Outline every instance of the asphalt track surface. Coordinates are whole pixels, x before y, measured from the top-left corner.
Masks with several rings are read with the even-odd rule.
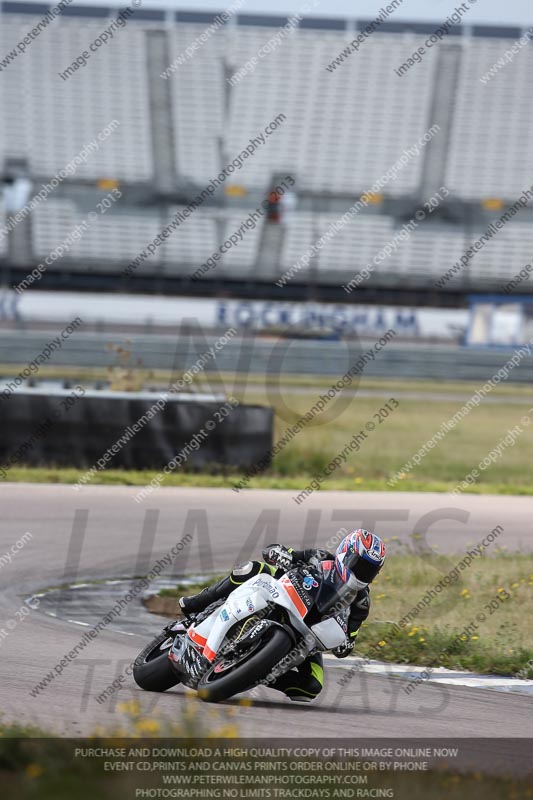
[[[430,494],[320,492],[298,507],[289,492],[252,490],[243,492],[211,489],[160,489],[142,506],[132,500],[139,488],[90,486],[77,492],[70,486],[7,484],[1,485],[0,557],[28,530],[33,538],[0,568],[0,630],[0,699],[1,719],[39,725],[65,736],[88,735],[98,726],[118,726],[123,718],[116,708],[116,700],[138,699],[144,711],[168,717],[178,716],[186,700],[180,687],[161,695],[144,693],[131,682],[104,705],[95,700],[144,646],[147,638],[106,629],[35,698],[29,692],[80,640],[85,629],[65,619],[49,617],[37,609],[20,618],[25,599],[44,588],[71,582],[144,574],[190,530],[194,539],[163,577],[229,570],[236,561],[259,552],[265,541],[280,540],[294,545],[326,543],[339,527],[366,525],[385,537],[395,536],[422,555],[427,547],[449,554],[451,566],[468,545],[477,543],[499,523],[505,527],[497,545],[530,552],[533,548],[533,498],[463,496],[459,498]],[[326,687],[315,703],[296,706],[273,690],[259,689],[249,705],[241,706],[236,699],[216,707],[198,703],[198,720],[205,725],[232,722],[243,736],[302,737],[533,737],[533,698],[464,687],[449,687],[425,683],[408,696],[401,678],[356,673],[343,688],[339,684],[348,664],[344,661],[327,665]],[[487,742],[481,747],[471,744],[471,752],[480,762],[503,763],[501,744]],[[154,635],[161,621],[154,617]]]

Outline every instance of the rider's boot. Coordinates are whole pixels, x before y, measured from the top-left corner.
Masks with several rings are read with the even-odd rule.
[[[317,696],[313,693],[309,693],[297,686],[287,686],[287,676],[283,675],[274,682],[270,684],[269,688],[272,688],[284,693],[287,698],[295,702],[310,702]],[[292,671],[288,674],[293,674]]]
[[[270,684],[270,687],[282,692],[292,701],[299,702],[309,702],[316,698],[322,690],[323,686],[323,662],[321,654],[310,656],[295,669],[292,669],[278,677],[274,682]]]
[[[180,597],[178,602],[185,616],[202,611],[216,601],[227,598],[235,586],[231,581],[229,577],[225,577],[211,586],[205,588],[197,594],[187,597]]]

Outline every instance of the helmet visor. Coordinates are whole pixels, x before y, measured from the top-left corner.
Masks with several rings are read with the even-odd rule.
[[[366,558],[357,554],[350,554],[343,563],[346,568],[350,570],[358,581],[367,584],[371,583],[380,571],[382,564]]]

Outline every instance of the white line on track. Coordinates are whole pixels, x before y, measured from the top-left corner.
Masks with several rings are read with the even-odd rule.
[[[347,671],[356,667],[356,670],[373,674],[397,677],[410,681],[422,677],[422,681],[418,685],[427,682],[440,683],[475,688],[490,689],[496,691],[509,692],[533,696],[533,680],[529,680],[497,675],[484,675],[455,670],[451,670],[441,667],[433,669],[429,677],[425,677],[427,667],[374,661],[368,661],[358,658],[351,658],[341,662],[333,656],[325,655],[325,661]]]

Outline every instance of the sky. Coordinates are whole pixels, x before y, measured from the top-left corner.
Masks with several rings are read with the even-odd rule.
[[[471,7],[468,13],[468,18],[472,24],[529,25],[533,23],[533,0],[464,0]],[[389,0],[311,0],[308,4],[317,3],[311,15],[330,17],[358,17],[371,18],[377,15],[382,7],[386,6]],[[461,2],[461,0],[403,0],[403,4],[393,14],[390,20],[431,21],[445,20]],[[239,13],[263,13],[289,15],[299,12],[304,4],[305,0],[244,0]],[[162,3],[179,9],[196,10],[212,10],[219,11],[231,5],[231,0],[161,0],[144,0],[142,4],[146,7],[161,7]]]
[[[289,16],[300,12],[305,3],[317,6],[308,15],[323,17],[373,18],[379,14],[380,9],[386,7],[390,0],[243,0],[238,13],[263,14]],[[469,7],[468,20],[470,24],[484,24],[529,27],[533,25],[533,0],[464,0]],[[393,12],[389,21],[401,20],[439,22],[443,21],[461,4],[462,0],[403,0],[402,5]],[[142,0],[142,7],[146,9],[154,8],[170,8],[182,10],[211,11],[219,12],[231,6],[237,0]],[[74,0],[73,5],[89,5],[122,6],[127,4],[126,0]]]

